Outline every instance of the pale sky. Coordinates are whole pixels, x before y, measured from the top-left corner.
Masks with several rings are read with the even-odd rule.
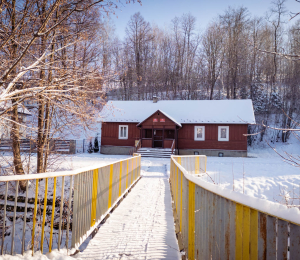
[[[264,16],[265,14],[270,8],[272,0],[217,0],[213,1],[195,0],[142,0],[142,6],[138,3],[124,4],[121,8],[116,10],[116,15],[112,15],[116,30],[115,33],[121,40],[125,35],[125,29],[130,18],[130,16],[137,12],[141,13],[145,20],[160,27],[168,27],[172,19],[176,16],[180,16],[185,13],[190,13],[197,18],[197,30],[204,30],[208,23],[212,21],[220,14],[224,13],[228,6],[237,7],[243,6],[247,8],[252,16]],[[289,12],[300,12],[300,3],[298,3],[294,0],[287,0],[286,7]]]

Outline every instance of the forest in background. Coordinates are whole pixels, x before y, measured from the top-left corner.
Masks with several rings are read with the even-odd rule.
[[[214,99],[241,99],[252,98],[255,110],[257,125],[249,127],[249,134],[260,133],[249,136],[249,145],[263,141],[274,142],[286,142],[292,131],[279,130],[297,128],[299,120],[299,91],[300,23],[297,15],[286,9],[285,4],[286,0],[275,0],[270,4],[270,8],[264,17],[252,16],[245,7],[229,7],[216,17],[203,31],[199,32],[196,27],[196,20],[201,18],[186,14],[174,18],[166,28],[149,24],[139,12],[132,15],[126,27],[126,36],[121,40],[114,32],[114,26],[110,18],[120,6],[131,8],[122,2],[111,0],[25,0],[0,1],[0,129],[1,135],[6,133],[12,145],[11,149],[13,160],[9,162],[0,157],[0,165],[8,165],[9,173],[18,174],[46,172],[50,163],[51,153],[51,140],[56,139],[64,140],[68,136],[93,128],[99,120],[99,112],[107,99],[131,100],[151,100],[155,95],[164,100],[173,99],[193,100]],[[30,168],[32,164],[29,153],[22,154],[20,147],[23,138],[33,143],[36,166]],[[31,117],[24,117],[20,111],[25,106],[30,109]],[[266,131],[266,125],[279,128]],[[125,1],[126,3],[134,2],[141,3],[140,0]]]
[[[220,99],[252,99],[256,115],[257,122],[280,128],[294,128],[298,125],[299,109],[300,65],[299,61],[300,47],[300,24],[297,15],[286,9],[284,0],[277,0],[270,3],[270,8],[264,17],[257,17],[253,15],[244,7],[229,7],[220,14],[200,33],[196,27],[196,19],[202,19],[189,14],[185,14],[172,20],[167,28],[161,28],[146,21],[140,13],[135,13],[128,22],[126,29],[126,37],[122,40],[113,36],[113,25],[106,20],[105,33],[106,37],[102,37],[102,67],[104,72],[114,72],[116,76],[104,85],[109,99],[126,100],[151,100],[155,95],[164,100],[178,99],[187,100]],[[249,133],[262,132],[249,138],[249,145],[254,141],[263,141],[266,132],[264,126],[259,125],[250,128]],[[286,142],[290,134],[289,131],[273,130],[269,142]]]

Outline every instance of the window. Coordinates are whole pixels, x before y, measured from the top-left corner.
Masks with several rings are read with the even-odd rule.
[[[119,139],[128,139],[128,125],[119,125]]]
[[[203,126],[195,126],[194,131],[194,140],[204,141],[205,139],[205,127]]]
[[[229,126],[218,126],[218,141],[229,141]]]

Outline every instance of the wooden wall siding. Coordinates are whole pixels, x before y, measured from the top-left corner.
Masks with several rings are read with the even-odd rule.
[[[141,139],[140,138],[140,129],[135,126],[139,123],[126,123],[128,122],[116,123],[110,122],[108,123],[103,123],[102,125],[101,138],[101,145],[125,146],[134,146],[135,144],[135,140]],[[118,138],[119,134],[119,125],[128,125],[128,139],[120,139]]]
[[[171,148],[172,146],[173,140],[164,140],[164,148]]]
[[[247,130],[248,126],[247,125],[227,124],[222,125],[196,124],[183,124],[181,129],[179,129],[178,134],[178,149],[214,149],[237,150],[247,150],[247,137],[242,134],[247,134]],[[205,126],[205,141],[194,141],[194,126]],[[229,126],[229,141],[218,141],[218,126]]]
[[[162,128],[164,127],[170,129],[175,129],[176,125],[174,122],[167,117],[161,113],[156,113],[150,117],[144,122],[143,122],[141,126],[144,128],[152,128],[153,125],[153,128]],[[153,119],[156,118],[158,119],[158,122],[153,122]],[[165,119],[165,122],[160,122],[160,119]]]
[[[142,139],[142,147],[147,147],[152,148],[152,139]]]

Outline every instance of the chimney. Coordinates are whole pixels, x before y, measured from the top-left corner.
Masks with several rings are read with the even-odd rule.
[[[157,103],[158,101],[158,97],[157,96],[153,96],[153,103]]]

